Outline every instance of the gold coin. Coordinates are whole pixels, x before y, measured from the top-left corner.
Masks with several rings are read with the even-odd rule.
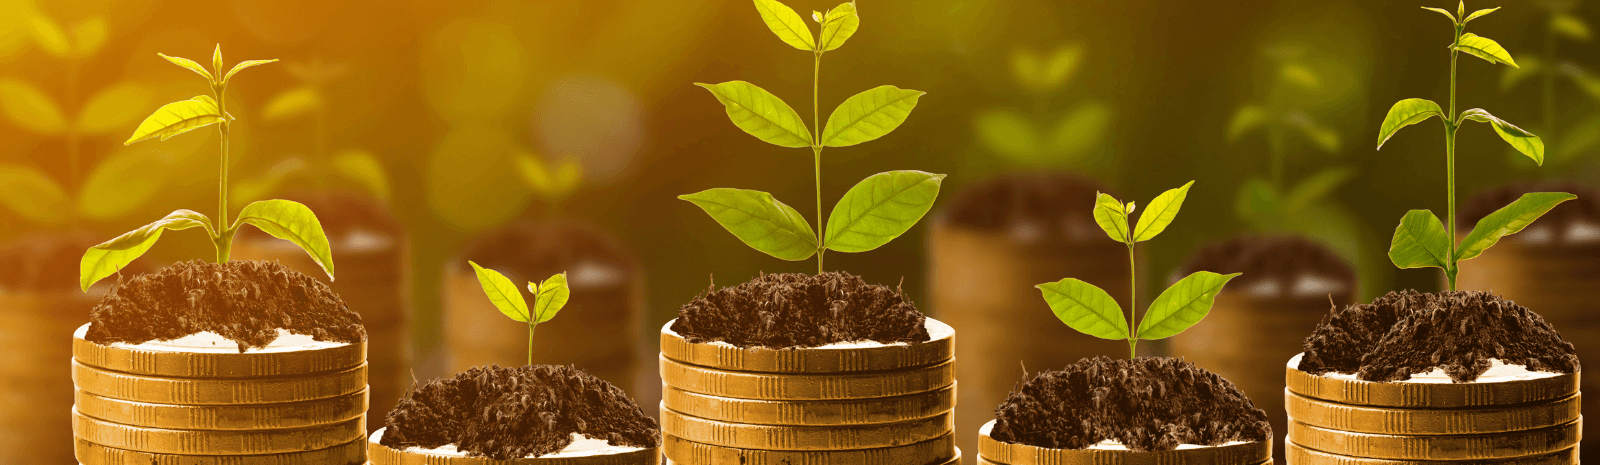
[[[1413,460],[1474,460],[1511,458],[1552,453],[1577,445],[1581,435],[1581,419],[1567,424],[1534,430],[1500,433],[1465,435],[1392,435],[1338,431],[1308,425],[1291,419],[1286,440],[1304,447],[1338,455],[1382,459]]]
[[[871,449],[827,451],[787,451],[733,448],[700,443],[664,434],[663,439],[663,450],[668,458],[679,463],[735,464],[752,465],[864,465],[887,464],[930,464],[950,457],[955,447],[954,434],[947,434],[936,439],[903,446]]]
[[[301,465],[305,464],[334,465],[360,465],[366,462],[364,442],[357,441],[319,450],[281,454],[213,456],[156,454],[112,448],[79,439],[75,439],[76,457],[82,465]]]
[[[1412,460],[1390,460],[1343,456],[1310,449],[1291,442],[1285,442],[1286,456],[1289,463],[1312,465],[1440,465],[1447,462]],[[1566,465],[1579,463],[1578,447],[1571,447],[1554,453],[1532,456],[1495,460],[1473,460],[1472,464],[1483,465]]]
[[[196,405],[285,403],[322,399],[356,393],[366,388],[366,364],[340,372],[290,377],[243,379],[164,378],[128,374],[97,369],[73,361],[73,380],[78,389],[97,396],[147,403]]]
[[[661,410],[661,432],[689,441],[732,448],[801,451],[866,449],[902,446],[930,440],[952,433],[952,414],[946,413],[930,418],[883,424],[839,426],[777,426],[730,423],[692,417],[668,409],[663,406]]]
[[[772,425],[845,425],[884,423],[926,418],[954,409],[956,384],[938,390],[901,396],[869,399],[799,401],[754,400],[713,396],[689,392],[670,386],[663,386],[663,403],[669,409],[699,418],[737,423]]]
[[[319,342],[287,347],[270,346],[240,354],[235,343],[202,347],[169,345],[158,341],[137,345],[118,344],[102,345],[84,340],[89,324],[77,328],[73,335],[73,358],[83,364],[98,368],[126,373],[157,376],[207,378],[241,378],[298,375],[345,370],[363,363],[366,358],[366,342],[352,344],[342,343]]]
[[[1561,374],[1557,376],[1489,382],[1459,383],[1374,382],[1314,375],[1298,370],[1301,354],[1290,359],[1286,369],[1286,383],[1289,391],[1307,397],[1345,404],[1384,407],[1438,408],[1485,407],[1548,401],[1566,398],[1578,392],[1579,373]]]
[[[293,429],[271,430],[225,431],[181,430],[136,427],[107,422],[82,415],[73,409],[73,433],[79,439],[112,448],[162,454],[185,455],[257,455],[312,451],[330,448],[361,439],[365,436],[364,417],[335,424]]]
[[[759,347],[741,348],[723,343],[691,343],[670,329],[675,320],[664,325],[660,334],[662,356],[688,364],[726,370],[771,373],[835,373],[883,371],[938,364],[953,358],[954,330],[946,324],[927,317],[924,322],[932,340],[924,342],[877,345],[870,347],[827,347],[775,349]]]
[[[666,384],[685,391],[716,396],[749,399],[784,400],[827,400],[889,397],[928,392],[952,385],[954,381],[953,360],[939,365],[886,372],[834,374],[772,374],[725,371],[683,364],[663,356],[659,358],[662,381]]]
[[[1313,399],[1294,394],[1285,390],[1285,401],[1288,417],[1312,426],[1343,431],[1388,434],[1477,434],[1528,430],[1565,424],[1576,420],[1580,413],[1580,394],[1547,403],[1509,407],[1462,409],[1403,409],[1345,405]]]
[[[458,452],[452,454],[438,453],[431,453],[410,449],[404,451],[396,450],[380,444],[384,429],[380,428],[370,436],[367,442],[371,465],[659,465],[661,461],[660,448],[644,448],[621,453],[598,455],[575,455],[557,458],[558,453],[535,458],[525,458],[509,460],[496,460],[483,457],[470,457]]]
[[[1271,459],[1272,451],[1271,440],[1238,444],[1164,451],[1141,451],[1100,449],[1051,449],[1028,445],[1007,443],[993,439],[990,433],[996,422],[992,420],[979,429],[979,455],[991,461],[1011,465],[1167,465],[1174,464],[1197,465],[1239,465],[1264,463]]]
[[[954,450],[954,455],[947,459],[945,459],[928,462],[865,462],[872,464],[886,463],[916,465],[926,464],[931,465],[960,465],[962,461],[962,454],[960,449],[952,446]],[[727,462],[705,462],[683,461],[676,461],[669,459],[664,462],[668,465],[721,465]],[[796,465],[808,465],[810,462],[795,462]],[[743,465],[744,462],[731,462]],[[756,464],[761,462],[750,462]]]
[[[84,415],[109,422],[141,427],[175,429],[224,430],[256,430],[297,428],[333,424],[357,418],[365,414],[368,404],[368,391],[364,390],[353,394],[308,401],[274,404],[206,405],[201,406],[143,403],[99,396],[76,390],[75,408]]]

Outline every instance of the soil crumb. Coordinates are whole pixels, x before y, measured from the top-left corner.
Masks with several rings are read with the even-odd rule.
[[[411,447],[430,449],[452,444],[470,456],[509,460],[558,452],[571,444],[573,433],[608,441],[611,445],[644,448],[659,447],[661,440],[658,423],[647,415],[620,388],[570,366],[540,365],[509,368],[489,365],[471,368],[450,379],[437,379],[412,389],[386,417],[387,428],[380,441],[382,445],[399,450]]]
[[[1265,237],[1236,237],[1203,248],[1191,258],[1182,271],[1185,276],[1201,270],[1219,273],[1244,273],[1231,284],[1233,289],[1261,286],[1276,290],[1280,295],[1293,295],[1301,278],[1323,281],[1320,286],[1329,289],[1337,301],[1350,302],[1357,283],[1356,273],[1348,263],[1332,251],[1317,242],[1295,236],[1269,236]]]
[[[1592,226],[1600,225],[1600,190],[1574,183],[1535,183],[1513,184],[1478,193],[1462,203],[1458,225],[1463,233],[1470,231],[1480,220],[1493,212],[1510,204],[1526,193],[1537,192],[1566,192],[1579,196],[1556,206],[1528,227],[1523,233],[1506,237],[1513,240],[1539,228],[1549,228],[1553,240],[1558,244],[1570,240],[1569,233],[1574,227],[1585,224]]]
[[[265,347],[278,337],[277,329],[308,336],[319,341],[351,343],[365,341],[367,337],[360,315],[352,310],[324,283],[275,262],[253,261],[235,261],[219,264],[195,260],[177,263],[156,272],[141,275],[119,283],[92,309],[86,339],[99,344],[122,343],[137,344],[155,340],[170,340],[205,331],[213,332],[236,342],[241,353],[248,349]]]
[[[720,341],[739,347],[796,348],[866,340],[888,344],[925,342],[930,340],[923,315],[902,291],[879,285],[869,285],[860,278],[845,272],[828,272],[818,275],[793,273],[779,274],[763,274],[750,281],[731,287],[709,289],[681,307],[680,314],[671,329],[693,344]]]
[[[1113,440],[1137,451],[1167,451],[1184,444],[1221,445],[1232,441],[1263,442],[1273,435],[1265,412],[1257,407],[1232,383],[1187,361],[1166,357],[1142,357],[1129,360],[1100,357],[1082,359],[1058,371],[1047,371],[1019,384],[996,410],[996,423],[990,435],[998,441],[1055,449],[1083,449],[1106,440]]]
[[[1051,173],[1014,173],[997,176],[961,190],[950,203],[950,207],[935,217],[938,223],[989,231],[1002,231],[1020,242],[1100,242],[1105,236],[1092,219],[1092,210],[1097,192],[1110,192],[1098,183],[1073,174],[1055,172]]]
[[[1561,338],[1560,334],[1537,314],[1512,302],[1482,291],[1447,291],[1428,293],[1408,291],[1392,292],[1367,304],[1352,305],[1330,312],[1306,340],[1299,370],[1318,375],[1331,372],[1355,373],[1360,380],[1379,382],[1406,380],[1414,374],[1441,369],[1456,383],[1472,382],[1491,367],[1490,359],[1523,366],[1532,371],[1572,373],[1580,369],[1573,345]]]

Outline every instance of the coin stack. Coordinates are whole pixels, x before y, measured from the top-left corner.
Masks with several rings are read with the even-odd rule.
[[[931,341],[907,344],[849,343],[794,349],[740,348],[724,343],[691,343],[671,330],[672,321],[662,328],[660,365],[663,384],[661,415],[664,449],[669,464],[689,465],[737,464],[750,465],[804,464],[809,465],[881,464],[904,465],[948,465],[961,463],[961,451],[954,446],[953,421],[955,394],[953,344],[954,330],[932,318],[925,320]]]
[[[1361,381],[1349,376],[1315,375],[1298,370],[1300,355],[1290,360],[1287,368],[1285,402],[1290,421],[1285,444],[1288,464],[1401,464],[1434,463],[1454,461],[1488,464],[1557,465],[1578,463],[1578,446],[1582,431],[1578,373],[1562,374],[1537,373],[1500,376],[1491,371],[1472,383],[1453,383],[1447,378],[1385,382]]]
[[[1120,447],[1076,449],[1052,449],[1022,444],[1013,444],[993,439],[991,432],[996,422],[992,420],[979,429],[979,453],[976,459],[976,465],[1158,465],[1181,464],[1230,465],[1273,465],[1271,439],[1263,442],[1241,442],[1209,447],[1183,447],[1175,450],[1157,451],[1136,451]]]
[[[183,340],[127,345],[102,345],[84,340],[88,324],[74,332],[72,370],[76,398],[71,413],[77,460],[84,465],[156,464],[209,464],[254,465],[322,464],[345,465],[365,463],[365,414],[368,404],[365,344],[277,342],[263,349],[240,353],[231,341],[196,342]]]

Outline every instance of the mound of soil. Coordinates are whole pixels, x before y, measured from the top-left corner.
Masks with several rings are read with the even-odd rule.
[[[1530,183],[1508,185],[1476,194],[1462,204],[1457,222],[1460,233],[1469,232],[1481,219],[1495,211],[1508,205],[1526,193],[1535,192],[1566,192],[1579,196],[1556,206],[1529,227],[1547,227],[1554,231],[1563,232],[1578,223],[1600,223],[1600,191],[1588,186],[1571,183]],[[1554,238],[1558,242],[1564,239],[1567,234],[1557,233]]]
[[[820,275],[798,274],[763,274],[750,281],[731,287],[709,289],[681,307],[679,317],[670,328],[690,342],[699,343],[719,341],[740,347],[795,348],[820,346],[834,343],[871,340],[882,343],[918,343],[930,340],[923,316],[901,290],[866,283],[860,278],[845,272],[827,272]]]
[[[268,345],[278,337],[277,329],[308,336],[320,341],[352,343],[365,341],[367,337],[360,315],[352,310],[324,283],[274,262],[254,261],[236,261],[220,264],[195,260],[177,263],[154,273],[144,274],[118,284],[91,311],[87,341],[103,344],[120,342],[134,344],[157,340],[169,340],[205,331],[213,332],[238,343],[240,352]]]
[[[1412,375],[1440,368],[1457,383],[1472,382],[1491,367],[1490,358],[1536,371],[1572,373],[1580,368],[1573,344],[1562,339],[1558,332],[1534,312],[1500,297],[1480,291],[1446,291],[1435,293],[1407,292],[1392,292],[1367,304],[1349,305],[1326,316],[1306,341],[1299,369],[1312,374],[1355,373],[1360,380],[1380,382],[1406,380]]]
[[[1092,210],[1097,192],[1109,192],[1099,184],[1076,175],[1057,173],[1015,173],[994,177],[964,189],[950,201],[950,207],[937,216],[937,221],[944,224],[990,231],[1002,231],[1020,239],[1062,238],[1071,241],[1079,241],[1103,239],[1103,234],[1092,220]]]
[[[516,282],[541,280],[551,275],[564,272],[576,272],[575,267],[585,262],[593,268],[602,269],[621,274],[608,282],[624,284],[637,272],[633,255],[610,234],[599,228],[587,224],[572,222],[540,223],[531,221],[519,221],[479,236],[469,243],[458,260],[460,268],[470,273],[471,269],[466,262],[470,260],[486,268],[497,270]]]
[[[450,379],[434,380],[409,392],[386,417],[387,427],[379,443],[397,450],[413,447],[429,449],[452,444],[468,455],[503,460],[550,454],[566,448],[572,441],[573,432],[608,441],[612,445],[644,448],[659,447],[661,439],[658,423],[647,415],[620,389],[607,382],[569,366],[541,365],[510,368],[488,365],[469,369]]]
[[[1220,445],[1233,441],[1260,442],[1273,436],[1265,412],[1257,407],[1230,382],[1185,360],[1163,357],[1144,357],[1133,359],[1113,359],[1101,356],[1083,359],[1058,371],[1047,371],[1021,383],[996,410],[996,423],[990,435],[998,441],[1055,449],[1083,449],[1105,440],[1113,440],[1137,451],[1170,451],[1183,444]]]
[[[1185,276],[1200,270],[1221,273],[1244,273],[1232,283],[1235,289],[1274,280],[1276,288],[1287,294],[1300,276],[1309,276],[1333,281],[1334,286],[1348,293],[1354,290],[1357,283],[1355,271],[1345,260],[1319,243],[1293,236],[1271,237],[1236,237],[1202,248],[1187,263],[1182,272]]]

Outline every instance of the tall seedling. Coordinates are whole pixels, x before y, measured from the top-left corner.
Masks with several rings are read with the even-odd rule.
[[[1126,339],[1130,347],[1130,358],[1136,357],[1136,345],[1139,340],[1158,340],[1176,335],[1197,323],[1209,313],[1216,295],[1228,281],[1241,273],[1223,275],[1206,271],[1198,271],[1180,280],[1165,290],[1150,304],[1141,320],[1135,320],[1137,300],[1134,252],[1136,243],[1150,240],[1165,230],[1175,218],[1194,181],[1170,190],[1153,199],[1136,224],[1129,220],[1136,207],[1134,202],[1123,203],[1108,194],[1098,193],[1093,212],[1095,221],[1111,238],[1127,246],[1130,265],[1130,310],[1125,317],[1122,309],[1110,294],[1096,286],[1074,278],[1037,285],[1051,309],[1060,320],[1077,331],[1103,339]]]
[[[539,283],[529,282],[526,288],[535,296],[535,303],[531,310],[515,284],[511,280],[495,270],[484,268],[469,260],[486,295],[498,310],[515,321],[526,323],[528,330],[528,364],[533,365],[533,338],[537,324],[549,321],[560,311],[569,300],[570,292],[565,273],[556,274]]]
[[[945,175],[907,170],[883,172],[869,177],[852,187],[833,209],[824,228],[815,231],[797,211],[762,191],[718,188],[678,197],[696,204],[747,245],[783,260],[800,261],[817,255],[819,275],[823,270],[824,251],[863,252],[878,248],[910,229],[931,208]],[[847,147],[882,137],[902,124],[924,93],[885,85],[851,96],[834,110],[825,126],[813,133],[789,105],[766,90],[742,80],[714,84],[696,83],[709,91],[722,103],[735,126],[768,143],[788,148],[810,148],[813,153],[818,221],[822,220],[821,189],[821,155],[824,147]],[[817,126],[817,92],[823,53],[837,49],[856,32],[860,22],[854,2],[841,4],[825,13],[813,11],[812,19],[821,25],[816,37],[798,14],[777,0],[754,0],[754,5],[769,29],[790,46],[813,53],[813,126]]]
[[[233,76],[241,70],[273,62],[278,60],[252,60],[239,63],[225,73],[219,44],[215,49],[210,70],[191,60],[160,55],[172,63],[201,75],[210,83],[212,94],[166,104],[144,120],[125,143],[127,145],[153,138],[167,139],[175,135],[216,124],[220,134],[218,219],[214,222],[203,214],[187,209],[175,211],[161,219],[91,248],[83,256],[80,265],[80,285],[86,291],[94,283],[117,272],[151,248],[165,230],[181,230],[199,227],[205,229],[215,249],[217,263],[228,262],[233,237],[242,225],[250,224],[276,237],[290,241],[302,248],[320,265],[332,281],[334,269],[329,242],[315,214],[303,204],[285,200],[263,200],[245,206],[234,223],[228,224],[228,166],[229,132],[234,119],[226,110],[226,89]]]
[[[1459,53],[1464,52],[1493,63],[1517,66],[1510,54],[1495,41],[1463,31],[1470,21],[1496,11],[1498,7],[1465,14],[1464,3],[1459,3],[1455,14],[1443,9],[1422,7],[1448,17],[1454,28],[1454,39],[1449,46],[1451,62],[1449,108],[1447,113],[1431,100],[1415,98],[1399,101],[1390,109],[1381,126],[1378,141],[1378,149],[1400,128],[1438,116],[1445,130],[1448,212],[1447,217],[1448,230],[1430,210],[1411,210],[1402,219],[1394,234],[1388,255],[1393,263],[1400,268],[1438,267],[1444,270],[1450,290],[1455,290],[1459,261],[1476,257],[1503,237],[1518,232],[1558,204],[1577,197],[1568,193],[1527,193],[1509,205],[1486,216],[1460,242],[1456,242],[1455,159],[1455,138],[1458,130],[1466,121],[1488,122],[1498,135],[1515,149],[1542,166],[1546,147],[1539,137],[1477,108],[1466,110],[1455,116],[1456,61]]]

